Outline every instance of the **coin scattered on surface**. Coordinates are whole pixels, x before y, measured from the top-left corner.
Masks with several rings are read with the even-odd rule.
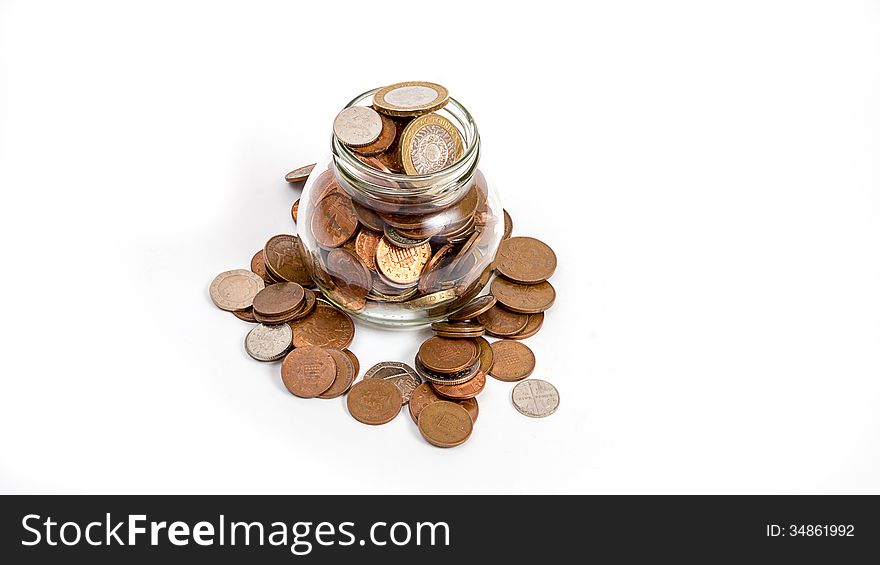
[[[264,255],[264,251],[261,249],[255,254],[251,260],[251,271],[261,277],[266,285],[272,284],[276,282],[268,272],[265,264]]]
[[[252,306],[255,296],[265,288],[265,282],[261,277],[250,270],[238,269],[221,273],[214,279],[210,287],[210,295],[213,302],[218,308],[229,311],[243,310]]]
[[[424,407],[435,402],[443,401],[448,399],[440,396],[436,393],[433,386],[429,383],[421,383],[413,392],[409,404],[409,411],[413,422],[418,423],[418,417]],[[464,400],[454,401],[466,409],[471,418],[473,423],[476,423],[479,413],[479,406],[476,398],[471,398]]]
[[[400,390],[402,398],[403,404],[408,403],[415,388],[422,384],[422,380],[413,368],[404,363],[398,362],[380,362],[364,373],[364,380],[377,378],[390,381]]]
[[[555,271],[557,264],[556,255],[548,245],[534,238],[528,237],[512,237],[501,242],[496,258],[496,269],[499,274],[512,281],[527,284],[534,284],[542,282],[550,278]]]
[[[491,292],[502,305],[513,312],[528,314],[537,314],[550,308],[555,301],[556,295],[555,290],[551,284],[546,281],[535,284],[521,284],[509,281],[498,276],[491,284]]]
[[[374,143],[382,133],[383,123],[378,113],[371,108],[363,106],[354,106],[342,110],[337,116],[333,124],[333,132],[339,140],[346,145],[353,146],[363,146]]]
[[[534,370],[536,362],[534,354],[529,347],[519,341],[500,340],[490,344],[493,352],[493,364],[489,374],[499,380],[507,382],[513,382],[521,380],[529,376]]]
[[[317,164],[310,164],[296,169],[290,172],[285,175],[285,180],[290,183],[302,182],[308,179],[309,176],[316,165]]]
[[[354,337],[354,324],[350,317],[340,310],[324,302],[318,301],[314,311],[309,316],[289,323],[293,331],[293,345],[298,348],[308,346],[329,347],[344,349],[350,345]]]
[[[421,433],[428,442],[436,446],[445,448],[458,446],[467,441],[473,431],[473,421],[465,408],[456,403],[448,401],[440,401],[429,404],[422,409],[418,418],[418,426]]]
[[[298,221],[298,214],[300,201],[298,198],[294,203],[291,209],[291,214],[292,218],[295,223]]]
[[[279,360],[287,353],[291,346],[292,332],[289,326],[285,324],[270,326],[259,324],[248,333],[245,340],[246,352],[255,360],[267,362]]]
[[[528,379],[517,384],[512,390],[512,400],[515,407],[520,413],[533,418],[541,418],[553,414],[559,406],[560,398],[557,389],[549,382],[538,379]]]
[[[283,383],[292,394],[304,398],[313,398],[329,389],[336,377],[336,365],[332,356],[320,347],[303,347],[294,349],[285,357],[281,367],[281,372]]]
[[[305,292],[302,286],[296,283],[286,282],[271,285],[262,289],[253,299],[254,312],[257,319],[264,318],[272,319],[286,316],[293,313],[302,306],[305,298]]]
[[[350,414],[357,420],[368,425],[381,425],[394,419],[400,411],[403,401],[400,391],[392,382],[381,379],[360,380],[352,386],[347,397],[347,404]]]
[[[401,136],[401,157],[404,169],[408,175],[420,175],[432,173],[447,168],[460,159],[463,153],[463,141],[459,131],[452,122],[442,116],[435,114],[426,114],[415,119],[407,125]]]
[[[529,315],[529,318],[525,328],[518,333],[508,336],[507,339],[522,340],[533,336],[540,330],[543,325],[544,319],[544,312]]]
[[[352,385],[356,376],[357,372],[351,358],[343,351],[333,348],[325,348],[324,350],[332,357],[336,366],[336,375],[334,381],[328,389],[317,395],[318,398],[325,399],[329,399],[336,398],[347,392]]]
[[[390,116],[414,116],[438,110],[445,106],[449,98],[448,90],[441,85],[429,82],[414,81],[393,84],[380,89],[374,94],[373,106],[379,111]]]
[[[242,310],[233,311],[232,314],[239,319],[251,323],[259,323],[254,316],[252,307]]]
[[[264,251],[265,266],[268,272],[274,279],[279,281],[294,282],[303,286],[310,286],[312,282],[307,266],[303,261],[299,251],[300,243],[298,237],[294,235],[281,234],[274,236],[267,241]]]
[[[503,210],[504,224],[504,229],[503,233],[502,240],[506,240],[510,238],[512,233],[513,227],[513,223],[512,219],[507,210]]]
[[[471,339],[453,339],[437,337],[432,337],[421,344],[418,354],[418,358],[428,369],[440,373],[453,373],[463,370],[472,364],[479,358],[479,346]]]
[[[472,378],[466,382],[453,385],[432,383],[433,387],[438,394],[446,398],[456,400],[464,400],[473,398],[483,391],[487,381],[486,376],[481,370]]]
[[[514,313],[504,309],[496,305],[489,310],[478,317],[479,323],[483,325],[487,334],[497,337],[504,337],[516,334],[524,330],[528,322],[529,316],[525,314]]]

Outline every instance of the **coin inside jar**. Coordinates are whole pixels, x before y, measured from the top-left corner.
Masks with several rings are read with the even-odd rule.
[[[376,250],[382,237],[381,234],[368,229],[360,229],[355,238],[355,251],[369,270],[376,271]]]
[[[548,245],[534,238],[528,237],[513,237],[502,241],[499,247],[495,263],[497,272],[511,281],[526,284],[535,284],[547,280],[555,271],[557,264],[556,255]]]
[[[444,87],[435,83],[419,81],[408,81],[394,84],[381,88],[374,94],[373,105],[378,111],[391,116],[413,116],[438,110],[446,104],[449,98],[448,90]]]
[[[512,282],[500,277],[492,281],[490,291],[502,305],[514,312],[526,314],[535,314],[549,309],[555,301],[556,295],[555,290],[551,284],[546,281],[535,284],[521,284]]]
[[[453,339],[437,337],[432,337],[421,344],[418,354],[418,358],[428,369],[441,373],[452,373],[463,370],[479,358],[479,347],[472,339]]]
[[[340,192],[332,192],[320,200],[311,219],[311,230],[318,244],[328,249],[338,247],[348,241],[356,233],[358,222],[350,198]]]
[[[363,156],[369,157],[377,155],[387,150],[394,142],[397,136],[397,127],[394,121],[390,118],[384,115],[380,115],[382,125],[380,134],[376,140],[366,145],[359,147],[352,146],[352,150]]]
[[[408,124],[401,135],[400,148],[401,159],[405,172],[410,175],[419,175],[432,173],[446,168],[460,159],[463,153],[463,142],[461,134],[454,124],[445,117],[435,114],[426,114],[415,119]]]
[[[334,120],[333,129],[335,136],[345,145],[357,147],[374,143],[382,135],[383,123],[378,113],[371,108],[363,106],[354,106],[342,110]]]
[[[394,419],[400,411],[403,401],[399,389],[391,382],[381,379],[360,380],[352,386],[347,396],[347,406],[352,417],[365,424],[374,425],[381,425]]]
[[[376,263],[378,271],[390,282],[397,285],[409,286],[418,283],[422,270],[430,258],[431,254],[430,243],[426,242],[414,247],[405,248],[393,245],[384,236],[378,244],[376,250]]]
[[[496,298],[491,295],[484,295],[475,298],[468,303],[456,312],[448,317],[449,321],[455,322],[475,319],[480,315],[492,308],[496,302]]]
[[[473,431],[473,421],[465,408],[456,403],[448,401],[438,401],[423,408],[418,417],[418,426],[421,433],[428,442],[436,446],[445,448],[458,446],[467,441]]]
[[[372,277],[368,268],[356,253],[344,248],[337,248],[330,252],[327,259],[327,271],[339,291],[343,293],[342,300],[344,302],[343,306],[355,311],[363,309],[366,297],[372,285]]]

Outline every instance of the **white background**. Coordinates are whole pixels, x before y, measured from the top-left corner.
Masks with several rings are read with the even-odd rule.
[[[880,10],[878,2],[608,2],[600,3],[378,2],[0,2],[0,288],[3,298],[0,430],[0,491],[12,493],[880,493]],[[542,331],[527,342],[538,357],[536,376],[555,382],[563,398],[558,414],[543,420],[526,419],[511,407],[508,383],[488,382],[474,436],[461,448],[441,451],[424,443],[406,413],[382,428],[365,426],[349,417],[342,401],[297,400],[283,388],[277,365],[256,363],[242,351],[247,324],[211,306],[206,288],[219,271],[244,267],[269,236],[294,229],[288,213],[298,193],[281,180],[286,172],[326,154],[332,118],[351,97],[369,88],[403,80],[440,81],[475,114],[483,136],[483,164],[515,221],[515,234],[536,236],[554,246],[561,264],[552,281],[559,295]],[[352,347],[364,369],[381,360],[411,360],[425,333],[383,332],[360,327]]]

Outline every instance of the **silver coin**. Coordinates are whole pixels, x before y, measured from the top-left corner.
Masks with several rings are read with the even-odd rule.
[[[406,237],[400,234],[387,224],[383,228],[384,235],[388,238],[389,241],[398,247],[407,248],[416,247],[429,241],[430,238],[426,238],[418,240]]]
[[[456,385],[465,383],[475,377],[480,368],[481,364],[480,359],[469,367],[459,372],[447,374],[442,374],[431,371],[421,363],[417,356],[415,362],[417,372],[423,379],[437,384],[448,385]]]
[[[517,384],[512,390],[512,400],[515,407],[520,413],[533,418],[541,418],[553,414],[559,406],[560,398],[557,389],[549,382],[538,379],[527,379]]]
[[[247,335],[245,341],[245,349],[251,357],[259,361],[275,361],[283,357],[291,347],[293,334],[290,325],[286,324],[270,325],[260,324],[252,329]]]
[[[404,404],[408,403],[415,388],[422,384],[422,380],[418,373],[410,366],[401,362],[380,362],[368,370],[364,375],[364,380],[376,378],[392,381],[401,393]]]
[[[218,308],[229,311],[243,310],[253,305],[253,300],[257,293],[264,288],[265,283],[261,277],[249,270],[237,269],[221,273],[213,280],[209,290],[212,301]]]
[[[290,183],[301,182],[307,180],[312,171],[317,164],[311,164],[304,166],[300,167],[290,172],[285,176],[285,180]]]
[[[339,140],[346,145],[358,147],[369,144],[377,140],[382,131],[382,120],[378,113],[371,108],[363,106],[355,106],[342,110],[334,120],[333,127],[334,133]]]

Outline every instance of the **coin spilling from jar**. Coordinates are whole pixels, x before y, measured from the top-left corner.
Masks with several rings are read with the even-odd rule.
[[[404,404],[425,442],[438,447],[456,447],[471,438],[480,409],[477,398],[487,386],[511,386],[510,401],[519,414],[539,418],[556,412],[560,394],[549,382],[529,378],[538,367],[535,354],[521,341],[535,335],[543,326],[545,311],[554,305],[557,295],[549,280],[556,268],[556,254],[544,243],[531,237],[512,237],[513,222],[506,210],[496,216],[490,211],[488,185],[477,170],[472,185],[460,199],[438,206],[406,206],[407,194],[400,195],[400,207],[393,209],[354,200],[332,171],[306,164],[285,176],[290,183],[314,182],[309,197],[308,229],[299,228],[300,235],[276,234],[251,258],[250,269],[221,272],[210,286],[211,299],[220,308],[255,326],[245,335],[245,351],[257,361],[280,362],[280,377],[286,389],[296,397],[327,399],[344,397],[350,416],[364,424],[381,425],[396,419]],[[352,159],[375,171],[395,175],[425,175],[444,170],[462,159],[463,143],[460,131],[448,118],[436,113],[449,102],[448,91],[439,84],[407,81],[377,90],[372,105],[347,108],[333,122],[334,138],[350,150]],[[431,309],[433,336],[420,344],[411,365],[401,361],[381,361],[361,374],[359,359],[350,349],[357,327],[349,315],[380,302],[398,303],[405,308]],[[310,253],[300,236],[313,238],[321,253]],[[301,221],[299,199],[290,208],[293,222]],[[475,270],[485,257],[491,250],[488,267]]]

